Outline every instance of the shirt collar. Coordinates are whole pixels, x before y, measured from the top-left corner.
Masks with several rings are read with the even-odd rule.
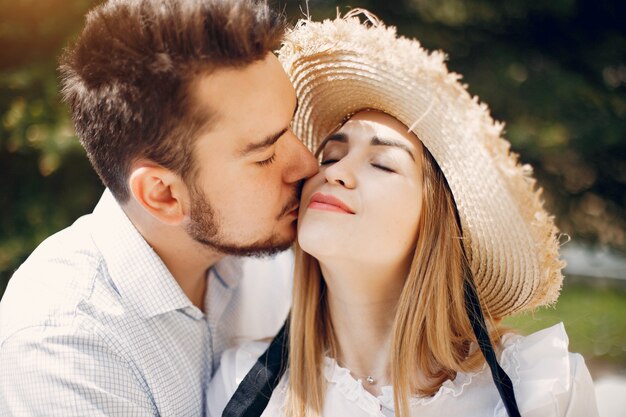
[[[182,309],[200,314],[191,314],[195,318],[201,317],[202,313],[191,303],[161,259],[139,233],[108,189],[103,194],[93,213],[92,237],[103,257],[110,276],[122,297],[126,298],[138,311],[145,318],[153,317],[171,311]]]
[[[226,289],[234,290],[240,284],[242,273],[242,258],[231,256],[226,256],[214,265],[210,270],[213,274],[218,282]]]

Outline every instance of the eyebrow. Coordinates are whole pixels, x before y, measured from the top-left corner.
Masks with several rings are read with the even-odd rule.
[[[409,147],[403,144],[393,140],[381,138],[376,136],[373,136],[370,142],[370,145],[375,146],[385,146],[396,147],[406,151],[413,161],[415,161],[415,158]],[[343,133],[336,133],[329,136],[325,139],[323,141],[314,155],[318,156],[327,144],[328,142],[335,141],[333,142],[347,143],[348,139],[347,135]]]
[[[348,142],[347,135],[346,135],[342,133],[335,133],[325,138],[320,144],[314,154],[315,157],[318,157],[325,147],[329,142],[334,141],[342,143],[346,143]]]
[[[240,152],[240,156],[246,156],[252,153],[254,153],[267,148],[273,145],[283,134],[287,132],[288,128],[284,128],[278,132],[270,135],[264,139],[260,142],[256,143],[250,143],[245,146]]]
[[[377,137],[373,137],[370,143],[371,145],[376,146],[387,146],[396,147],[401,149],[407,152],[413,161],[415,161],[415,158],[409,147],[401,143],[391,140]]]
[[[285,134],[289,130],[289,126],[285,127],[278,132],[271,134],[259,142],[247,144],[240,152],[240,156],[246,156],[252,153],[258,152],[271,146],[277,142],[279,138]],[[296,101],[296,105],[294,111],[294,116],[298,109],[299,105],[298,99]]]

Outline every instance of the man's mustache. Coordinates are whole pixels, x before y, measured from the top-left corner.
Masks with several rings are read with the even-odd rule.
[[[297,184],[295,188],[294,197],[286,203],[277,218],[281,218],[292,211],[299,206],[302,190],[304,183],[304,179]]]

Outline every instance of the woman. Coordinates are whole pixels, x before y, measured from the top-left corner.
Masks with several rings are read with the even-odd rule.
[[[519,165],[485,107],[472,98],[458,82],[458,75],[448,73],[440,53],[427,54],[415,40],[402,39],[367,13],[371,25],[362,24],[351,15],[322,23],[304,22],[291,31],[279,55],[295,86],[300,104],[292,125],[295,133],[321,154],[320,172],[305,183],[301,199],[293,304],[289,326],[289,367],[271,396],[263,415],[312,416],[412,416],[516,416],[597,416],[592,382],[581,356],[567,353],[567,337],[561,324],[526,337],[516,335],[501,327],[502,317],[556,301],[562,280],[556,231],[551,217],[544,211],[528,167]],[[209,415],[219,415],[238,385],[268,345],[259,341],[227,352],[208,392]]]

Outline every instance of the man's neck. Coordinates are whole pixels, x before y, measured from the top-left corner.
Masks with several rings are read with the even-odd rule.
[[[185,294],[193,304],[204,312],[204,303],[207,286],[207,280],[206,278],[208,269],[220,260],[224,255],[212,256],[203,248],[199,248],[193,244],[186,248],[182,245],[172,245],[171,242],[177,242],[176,238],[172,237],[166,242],[158,242],[153,239],[152,241],[146,240],[150,244],[166,266]]]
[[[145,240],[159,256],[192,304],[204,311],[204,303],[207,286],[206,276],[208,269],[225,256],[220,253],[212,252],[192,239],[188,235],[182,228],[164,225],[131,205],[126,205],[124,210],[131,221]]]

